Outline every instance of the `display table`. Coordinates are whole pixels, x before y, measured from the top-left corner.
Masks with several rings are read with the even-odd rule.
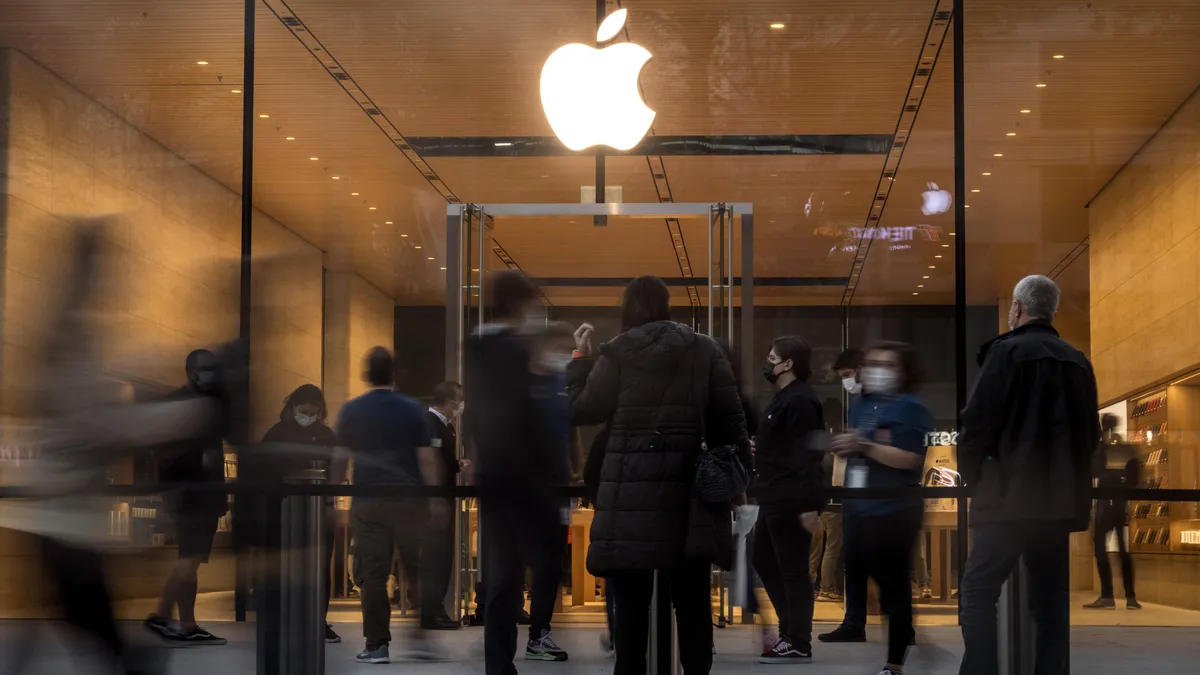
[[[572,606],[581,606],[596,599],[595,590],[596,581],[594,577],[587,572],[586,563],[588,549],[590,542],[590,532],[595,512],[591,509],[578,509],[571,512],[570,524],[572,548],[571,559],[572,568],[571,601]]]
[[[944,602],[951,601],[952,586],[951,577],[953,550],[951,544],[951,533],[957,529],[957,513],[953,511],[933,511],[926,514],[924,526],[931,534],[930,556],[931,574],[930,583],[935,597]]]

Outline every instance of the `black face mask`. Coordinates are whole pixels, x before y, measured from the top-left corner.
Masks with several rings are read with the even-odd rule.
[[[771,384],[775,384],[779,377],[783,373],[776,373],[774,369],[782,363],[775,363],[767,362],[763,369],[763,377]]]

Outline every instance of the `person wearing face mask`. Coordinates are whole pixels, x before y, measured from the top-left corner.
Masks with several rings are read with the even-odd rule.
[[[756,524],[753,563],[779,618],[779,634],[775,645],[761,653],[759,663],[800,663],[812,660],[811,636],[814,598],[808,563],[813,534],[820,531],[819,513],[823,505],[821,499],[810,496],[823,483],[822,454],[809,448],[813,435],[824,430],[822,404],[808,381],[811,371],[811,347],[795,335],[775,338],[762,374],[777,390],[762,419],[755,441],[756,482],[761,510]]]
[[[343,481],[346,471],[345,455],[336,451],[336,434],[327,424],[327,410],[324,395],[320,388],[312,384],[303,384],[286,397],[277,423],[270,428],[263,437],[263,443],[295,444],[320,447],[320,454],[324,455],[327,468],[327,479],[330,484],[338,484]],[[322,579],[324,580],[324,611],[327,615],[331,592],[329,580],[334,547],[336,518],[333,497],[327,497],[325,507],[325,529]],[[330,623],[325,621],[325,640],[330,643],[339,643],[341,639]]]
[[[851,396],[858,396],[862,391],[862,386],[859,380],[861,366],[863,358],[863,354],[861,350],[853,348],[848,348],[840,353],[833,364],[832,369],[841,381],[844,389]]]
[[[1030,576],[1032,613],[1037,623],[1035,673],[1064,673],[1068,670],[1070,626],[1070,532],[1085,531],[1090,523],[1093,456],[1101,446],[1096,380],[1087,356],[1060,338],[1052,323],[1058,307],[1059,289],[1053,280],[1035,274],[1016,283],[1009,315],[1010,331],[983,345],[977,358],[981,368],[962,416],[958,442],[959,471],[965,485],[974,489],[970,507],[972,546],[962,577],[960,615],[965,650],[960,672],[964,675],[993,675],[998,672],[997,603],[1003,584],[1023,557]]]
[[[923,377],[914,349],[901,343],[878,343],[866,351],[861,372],[863,394],[852,402],[849,417],[850,431],[834,438],[834,451],[848,460],[845,482],[847,488],[920,487],[925,456],[925,436],[933,427],[932,415],[923,401],[914,394]],[[925,504],[919,496],[897,498],[844,500],[843,513],[845,530],[844,549],[847,579],[873,577],[880,589],[880,603],[888,618],[888,647],[885,665],[879,675],[901,675],[908,647],[913,643],[913,602],[909,584],[911,554],[922,525]]]
[[[144,626],[170,643],[182,645],[224,645],[226,641],[196,624],[195,611],[199,567],[209,559],[220,519],[228,509],[228,498],[220,492],[182,490],[163,495],[165,507],[175,524],[179,560],[166,581],[157,610],[145,619]],[[225,423],[211,426],[207,433],[162,449],[160,453],[160,479],[166,483],[221,483],[225,482],[223,440]],[[185,366],[187,384],[171,396],[171,400],[217,399],[218,359],[213,352],[201,349],[188,354]],[[176,607],[178,611],[178,623],[172,623],[171,618]]]

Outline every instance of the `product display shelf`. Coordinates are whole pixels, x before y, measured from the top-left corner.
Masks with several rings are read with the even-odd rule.
[[[1140,473],[1140,487],[1162,489],[1170,487],[1170,466],[1171,448],[1168,419],[1169,397],[1166,388],[1129,400],[1126,437],[1137,449]],[[1164,502],[1148,501],[1134,501],[1129,504],[1130,513],[1129,546],[1131,551],[1142,553],[1169,553],[1171,546],[1171,530],[1170,505]]]

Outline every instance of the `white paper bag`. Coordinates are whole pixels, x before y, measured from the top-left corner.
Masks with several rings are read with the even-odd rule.
[[[733,530],[735,541],[735,557],[729,580],[730,592],[730,604],[735,607],[746,608],[749,600],[748,595],[749,577],[751,573],[747,548],[747,537],[752,530],[757,520],[760,506],[755,505],[741,505],[734,508],[734,517]]]

